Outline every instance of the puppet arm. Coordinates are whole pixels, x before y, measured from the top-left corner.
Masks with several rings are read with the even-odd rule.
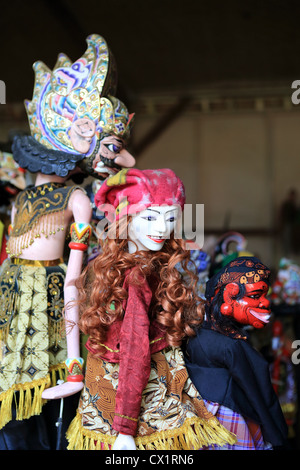
[[[84,251],[77,248],[82,243],[70,243],[70,253],[64,287],[65,318],[68,358],[72,359],[80,357],[80,333],[78,325],[79,315],[79,310],[76,304],[78,297],[78,292],[75,283],[82,271]],[[75,191],[70,201],[71,209],[73,213],[75,224],[83,228],[89,224],[92,214],[92,210],[89,198],[81,191]],[[61,398],[75,394],[83,388],[83,380],[72,382],[68,381],[63,384],[48,389],[43,392],[42,397],[46,399],[52,399]]]

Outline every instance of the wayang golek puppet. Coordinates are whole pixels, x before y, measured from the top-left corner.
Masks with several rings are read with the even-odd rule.
[[[208,408],[228,430],[233,431],[237,436],[237,442],[233,445],[228,445],[228,449],[241,449],[260,450],[283,447],[287,442],[287,429],[278,398],[272,386],[268,361],[250,344],[244,326],[262,329],[269,321],[271,313],[268,296],[270,271],[257,257],[245,256],[234,259],[221,269],[207,282],[205,295],[207,300],[204,322],[194,338],[189,338],[184,349],[186,366],[192,380]]]
[[[63,305],[78,296],[74,282],[81,272],[84,255],[91,232],[90,222],[92,213],[91,202],[81,186],[74,184],[66,184],[66,180],[72,177],[75,181],[85,175],[90,175],[101,180],[125,167],[132,167],[136,162],[125,146],[129,136],[132,117],[123,103],[114,96],[116,88],[116,69],[113,57],[104,39],[94,33],[87,38],[87,48],[82,57],[73,63],[66,55],[60,54],[52,72],[41,62],[34,63],[35,81],[32,101],[25,102],[32,136],[16,136],[13,145],[13,156],[20,166],[36,174],[35,185],[18,194],[13,211],[11,231],[7,245],[9,258],[3,265],[1,271],[1,306],[0,331],[3,348],[0,373],[0,427],[9,433],[9,423],[14,419],[14,445],[27,445],[25,437],[19,438],[16,423],[41,414],[44,401],[43,390],[56,383],[57,378],[65,379],[67,369],[73,366],[72,358],[80,356],[79,331],[74,327],[66,339],[63,324]],[[83,385],[81,381],[73,382],[71,373],[65,385],[67,395],[80,390]],[[66,266],[63,256],[69,224],[71,224],[68,262]]]
[[[235,436],[227,431],[206,409],[199,394],[188,377],[180,346],[183,338],[193,334],[193,327],[201,323],[203,316],[203,300],[196,295],[195,288],[197,279],[186,267],[190,259],[183,240],[174,237],[174,230],[179,220],[185,199],[183,184],[171,169],[151,170],[124,169],[104,182],[95,198],[97,207],[107,214],[108,226],[106,235],[101,242],[102,251],[85,269],[78,282],[80,318],[79,322],[80,328],[89,338],[86,345],[88,353],[84,388],[81,395],[78,411],[68,431],[69,450],[90,449],[197,449],[203,446],[216,443],[221,446],[226,443],[235,441]],[[78,304],[70,304],[69,320],[78,321]],[[177,267],[181,263],[185,270],[185,282]],[[53,397],[59,398],[59,386],[54,389]]]

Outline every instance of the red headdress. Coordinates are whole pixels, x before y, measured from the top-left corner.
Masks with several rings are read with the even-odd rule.
[[[153,205],[179,205],[182,210],[185,202],[185,193],[184,186],[182,182],[171,169],[141,170],[133,168],[129,169],[124,169],[115,175],[105,180],[101,187],[95,196],[95,203],[98,209],[106,213],[107,219],[118,219],[125,215],[133,215]]]

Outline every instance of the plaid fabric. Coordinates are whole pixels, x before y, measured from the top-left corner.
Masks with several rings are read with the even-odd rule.
[[[232,445],[227,444],[226,446],[222,447],[211,446],[209,449],[220,450],[272,450],[271,444],[265,442],[259,425],[226,407],[217,403],[211,402],[203,399],[208,411],[212,412],[222,425],[231,432],[235,434],[237,438],[236,444]]]

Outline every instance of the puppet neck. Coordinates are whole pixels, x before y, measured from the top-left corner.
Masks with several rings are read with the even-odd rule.
[[[66,180],[65,178],[54,175],[56,174],[48,175],[41,173],[37,173],[36,179],[35,182],[35,186],[39,186],[46,183],[54,182],[63,184]]]

